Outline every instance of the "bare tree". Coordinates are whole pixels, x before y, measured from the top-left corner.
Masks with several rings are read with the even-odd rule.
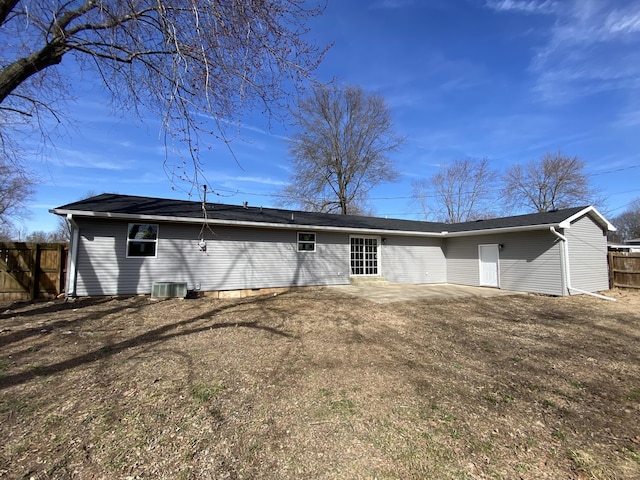
[[[495,194],[497,182],[497,172],[491,168],[489,160],[485,158],[481,160],[467,158],[442,167],[439,172],[429,178],[413,182],[413,198],[422,208],[425,220],[429,220],[432,216],[435,220],[449,223],[456,223],[494,216],[496,203]]]
[[[37,231],[33,231],[26,236],[25,241],[33,243],[59,243],[59,240],[55,232]]]
[[[2,222],[0,222],[0,242],[8,242],[12,240],[14,238],[15,232],[14,228],[12,226]]]
[[[55,242],[68,243],[71,239],[72,230],[71,225],[65,217],[59,216],[57,219],[57,226],[55,230],[51,234]]]
[[[74,95],[61,64],[73,59],[84,74],[93,71],[111,97],[115,108],[142,116],[144,111],[154,113],[161,121],[167,147],[179,141],[186,142],[189,161],[165,163],[170,175],[196,182],[201,168],[199,134],[216,134],[227,140],[224,124],[237,122],[244,107],[259,107],[265,113],[273,112],[273,106],[283,106],[293,87],[303,86],[325,52],[308,41],[306,20],[323,12],[323,0],[309,7],[306,0],[53,0],[44,2],[33,0],[0,0],[0,150],[10,153],[13,146],[11,134],[28,124],[45,134],[51,115],[56,124],[60,119],[57,101]]]
[[[312,95],[302,100],[294,114],[300,130],[290,138],[289,144],[292,161],[292,173],[289,184],[283,191],[283,205],[296,205],[306,210],[347,214],[357,214],[367,212],[367,201],[370,190],[380,183],[396,180],[398,174],[388,155],[399,148],[404,140],[394,132],[390,111],[382,95],[365,93],[362,88],[355,86],[338,87],[334,86],[320,86],[315,88]]]
[[[54,242],[70,242],[72,234],[72,227],[70,223],[66,217],[62,216],[57,216],[57,227],[50,235]],[[87,190],[82,196],[77,199],[82,200],[90,198],[99,195],[93,190]]]
[[[612,223],[618,230],[609,234],[609,239],[614,242],[624,242],[633,239],[640,238],[640,198],[636,198],[624,212],[611,220]]]
[[[4,157],[0,153],[0,223],[7,232],[12,230],[14,220],[22,218],[28,215],[28,212],[26,203],[33,194],[34,186],[36,182],[34,174],[23,168],[18,168]]]
[[[539,212],[545,212],[550,210],[597,203],[597,191],[589,183],[587,174],[584,172],[585,162],[577,157],[570,157],[560,152],[553,154],[547,153],[538,161],[531,161],[525,165],[515,164],[507,170],[503,177],[504,186],[502,191],[504,200],[510,209],[524,208]]]

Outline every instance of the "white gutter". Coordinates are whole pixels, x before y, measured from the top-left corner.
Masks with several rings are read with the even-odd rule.
[[[538,230],[543,230],[549,228],[552,224],[539,224],[537,225],[529,225],[509,227],[494,228],[490,228],[474,230],[468,230],[457,232],[448,232],[447,237],[459,237],[480,235],[508,233]]]
[[[74,297],[76,296],[77,277],[77,260],[78,250],[80,231],[79,227],[73,218],[73,214],[67,214],[67,220],[70,224],[72,228],[71,230],[70,249],[67,268],[67,274],[65,292],[65,298]]]
[[[84,217],[118,219],[130,221],[156,221],[201,224],[228,226],[298,230],[338,232],[345,232],[352,233],[356,231],[363,234],[380,235],[390,235],[399,234],[405,236],[436,237],[440,238],[447,237],[457,237],[518,232],[548,229],[552,224],[529,225],[512,227],[490,228],[457,232],[444,231],[438,232],[408,231],[351,227],[341,227],[310,225],[291,223],[262,222],[216,219],[208,218],[180,217],[157,215],[131,214],[115,214],[107,212],[80,211],[61,209],[53,209],[49,212],[60,215],[72,215]]]
[[[549,227],[550,232],[560,239],[562,242],[562,255],[563,259],[562,264],[562,269],[565,285],[570,296],[573,291],[582,294],[590,295],[602,299],[612,301],[616,301],[616,299],[599,294],[582,290],[574,287],[571,284],[570,265],[569,256],[568,239],[563,235],[556,231],[554,227]]]
[[[308,225],[293,223],[288,224],[272,222],[258,222],[231,220],[215,219],[210,218],[206,219],[189,217],[180,217],[156,215],[130,214],[114,214],[107,212],[72,211],[68,210],[54,209],[49,212],[60,215],[72,215],[86,217],[144,221],[158,221],[201,224],[204,222],[208,225],[269,228],[278,229],[339,232],[348,232],[353,233],[355,229],[360,233],[368,234],[385,235],[401,234],[408,236],[443,237],[449,233],[447,231],[437,232],[406,231],[350,227],[336,227],[328,226]]]

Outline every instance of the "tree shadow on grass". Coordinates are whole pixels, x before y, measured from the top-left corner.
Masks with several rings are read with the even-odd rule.
[[[130,297],[117,298],[118,303],[114,307],[107,310],[101,310],[96,312],[90,311],[86,313],[88,314],[72,320],[62,319],[44,323],[28,328],[24,328],[11,333],[7,333],[0,336],[0,348],[23,340],[33,336],[51,333],[54,330],[59,327],[70,328],[80,323],[114,314],[129,308],[139,308],[142,304],[139,302],[132,303],[127,301]],[[44,315],[53,314],[59,312],[93,307],[115,301],[110,297],[96,299],[84,299],[79,302],[63,303],[45,306],[24,312],[17,312],[12,316],[22,318],[23,316]]]
[[[144,345],[161,343],[174,338],[181,337],[215,329],[231,327],[235,328],[239,327],[260,330],[275,335],[288,338],[294,338],[294,336],[282,330],[265,325],[261,325],[259,321],[229,322],[206,323],[190,328],[183,328],[199,321],[212,318],[224,312],[238,307],[237,303],[223,305],[191,318],[161,326],[128,339],[93,350],[82,355],[49,365],[33,367],[26,371],[0,377],[0,390],[24,383],[34,378],[42,376],[48,376],[83,365],[95,362],[112,356],[129,349]],[[256,298],[249,302],[253,303],[268,301],[268,298]]]
[[[62,311],[94,306],[113,301],[115,297],[89,297],[70,301],[66,299],[62,300],[42,301],[24,301],[14,302],[4,307],[0,316],[0,320],[4,320],[16,317],[21,319],[32,316],[55,313]],[[132,297],[117,297],[116,300],[125,300]]]

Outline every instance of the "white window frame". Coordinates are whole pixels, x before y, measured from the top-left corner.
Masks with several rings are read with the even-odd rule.
[[[127,225],[127,231],[126,238],[127,236],[126,249],[126,258],[157,258],[158,252],[159,224],[155,224],[138,222],[132,222]],[[154,239],[135,238],[133,239],[129,238],[129,233],[133,225],[148,226],[155,227],[155,232],[156,234]],[[154,251],[154,255],[130,255],[130,251],[129,247],[131,242],[140,243],[149,243],[155,245]]]
[[[317,237],[315,232],[308,232],[300,231],[296,233],[297,245],[297,251],[301,253],[311,253],[316,252]],[[314,240],[301,240],[301,235],[312,235]],[[313,250],[303,249],[299,248],[303,245],[313,244]]]
[[[378,277],[382,276],[382,260],[381,256],[382,248],[382,240],[380,236],[366,235],[349,235],[349,271],[351,277]],[[366,244],[366,240],[376,240],[376,245],[375,262],[377,273],[353,273],[352,256],[353,255],[352,248],[352,239],[361,239],[364,241],[363,245]],[[363,258],[363,264],[361,268],[366,272],[367,268],[371,268],[366,263],[368,259]]]

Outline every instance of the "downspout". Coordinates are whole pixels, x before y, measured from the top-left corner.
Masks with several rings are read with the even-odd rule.
[[[72,214],[67,214],[67,220],[72,228],[71,233],[71,237],[69,257],[68,261],[65,294],[65,298],[76,297],[77,275],[77,262],[78,250],[80,231],[79,227],[73,218]]]
[[[562,269],[567,291],[571,296],[572,291],[582,294],[593,296],[602,299],[612,301],[616,301],[616,299],[592,292],[585,291],[574,287],[571,284],[570,265],[568,243],[568,239],[563,235],[556,231],[552,225],[550,228],[551,233],[558,237],[562,242],[562,258],[563,256]]]

